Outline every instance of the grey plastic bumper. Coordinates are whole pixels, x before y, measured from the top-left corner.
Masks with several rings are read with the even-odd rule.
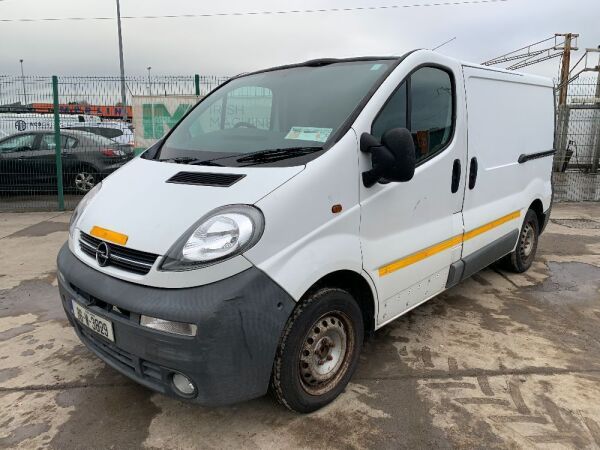
[[[207,406],[224,405],[261,396],[267,392],[274,356],[282,330],[295,304],[292,298],[263,272],[253,267],[230,278],[204,286],[182,289],[160,289],[126,282],[106,275],[86,265],[75,257],[65,244],[58,254],[59,290],[64,309],[83,343],[107,363],[127,376],[148,387],[165,394],[176,396],[171,383],[172,372],[180,372],[192,379],[197,387],[197,394],[192,400]],[[110,342],[80,325],[73,316],[72,303],[73,299],[113,323],[115,342]],[[139,314],[180,322],[197,324],[197,335],[193,337],[177,336],[139,326]],[[124,315],[111,307],[116,306]]]

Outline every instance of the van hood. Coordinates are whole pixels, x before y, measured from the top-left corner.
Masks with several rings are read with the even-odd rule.
[[[304,166],[278,168],[258,167],[235,168],[198,166],[161,162],[135,158],[106,179],[100,190],[87,207],[78,222],[77,228],[87,234],[95,226],[105,228],[128,236],[126,247],[138,250],[164,255],[181,235],[203,216],[218,207],[233,204],[253,204],[277,188],[303,170]],[[245,175],[240,180],[229,186],[210,186],[175,183],[166,183],[170,178],[180,172],[186,172],[220,174],[238,174]]]

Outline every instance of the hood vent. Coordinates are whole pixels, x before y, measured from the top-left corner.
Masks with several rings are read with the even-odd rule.
[[[244,174],[207,173],[201,172],[179,172],[166,181],[168,183],[183,184],[204,186],[227,187],[232,185],[244,177]]]

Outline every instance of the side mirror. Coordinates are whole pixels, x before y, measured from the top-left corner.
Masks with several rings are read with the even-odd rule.
[[[362,176],[365,187],[371,187],[376,183],[383,179],[396,182],[405,182],[411,180],[414,174],[416,163],[415,148],[411,133],[406,128],[396,128],[386,131],[382,137],[381,142],[369,133],[362,133],[360,143],[361,152],[371,153],[372,165],[372,169],[368,171],[363,172]]]

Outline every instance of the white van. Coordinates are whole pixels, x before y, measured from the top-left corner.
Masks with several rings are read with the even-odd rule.
[[[54,129],[54,114],[8,113],[0,113],[0,135],[10,135],[22,132],[51,131]],[[96,123],[101,121],[98,116],[75,114],[59,114],[61,128],[84,122],[89,123]]]
[[[227,404],[262,396],[270,387],[282,404],[297,412],[310,412],[328,403],[341,393],[355,370],[365,336],[499,259],[517,273],[529,269],[535,254],[538,238],[548,220],[552,197],[553,92],[551,80],[459,62],[430,51],[418,50],[404,56],[319,60],[246,74],[228,81],[199,102],[163,139],[92,190],[80,203],[71,219],[69,239],[58,255],[58,279],[63,306],[80,339],[106,363],[152,390],[207,405]]]

